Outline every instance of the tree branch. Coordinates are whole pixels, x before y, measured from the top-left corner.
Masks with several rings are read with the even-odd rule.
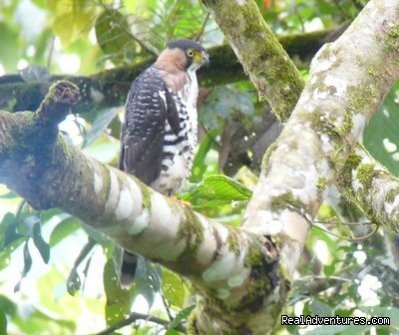
[[[76,113],[86,113],[100,108],[124,105],[127,93],[134,78],[153,62],[154,58],[142,63],[130,66],[126,66],[104,71],[89,77],[79,76],[67,76],[59,75],[51,76],[49,82],[25,82],[20,75],[9,75],[0,77],[0,109],[11,111],[36,110],[52,82],[64,79],[73,82],[79,87],[83,99],[72,109]],[[245,80],[247,77],[229,45],[224,45],[210,49],[212,67],[199,71],[199,81],[202,86],[215,86]],[[292,58],[297,59],[299,64],[307,66],[309,61],[323,44],[334,39],[336,34],[341,28],[318,32],[280,37],[280,41]]]
[[[178,200],[165,197],[146,186],[134,177],[114,168],[102,164],[86,156],[76,148],[66,143],[61,136],[51,139],[45,147],[40,142],[36,142],[36,138],[44,138],[49,129],[42,124],[40,111],[35,113],[25,112],[12,114],[0,111],[0,180],[24,197],[34,207],[40,209],[58,207],[79,218],[112,238],[125,249],[144,255],[145,257],[189,278],[203,298],[198,304],[200,310],[207,309],[215,305],[211,301],[218,301],[218,308],[237,310],[235,314],[242,324],[250,315],[250,309],[258,304],[258,294],[264,294],[275,287],[273,271],[277,270],[278,259],[275,247],[266,237],[251,234],[237,228],[224,226],[193,211],[191,207],[183,204]],[[54,84],[46,97],[46,119],[57,118],[58,110],[54,107],[58,100],[52,96],[62,88],[73,89],[75,85],[62,82]],[[263,278],[261,286],[256,279],[259,275]],[[221,320],[223,329],[230,326]]]
[[[303,81],[300,74],[285,51],[263,19],[257,5],[254,1],[243,1],[242,4],[232,0],[226,1],[203,0],[204,4],[213,12],[216,21],[221,28],[228,39],[237,57],[244,67],[256,89],[261,100],[267,98],[276,116],[280,119],[287,119],[286,113],[293,109],[303,87]],[[251,50],[250,54],[247,50]]]
[[[212,9],[220,27],[229,39],[242,62],[246,62],[246,67],[250,68],[249,73],[255,78],[256,82],[268,82],[269,92],[264,91],[267,97],[273,99],[274,107],[273,111],[281,121],[286,122],[299,98],[304,82],[298,75],[298,71],[292,63],[286,62],[287,54],[280,48],[272,48],[275,52],[273,60],[269,60],[270,52],[257,45],[252,45],[245,40],[250,40],[246,31],[251,29],[253,21],[259,22],[258,30],[265,29],[263,33],[272,45],[278,43],[276,39],[264,25],[257,8],[250,0],[246,2],[249,10],[245,11],[234,1],[227,1],[222,4],[217,2],[203,0]],[[392,175],[361,146],[357,145],[345,166],[337,184],[344,196],[357,205],[365,213],[377,222],[389,225],[395,232],[399,230],[396,210],[392,210],[390,205],[390,214],[384,211],[385,205],[384,200],[390,200],[395,201],[395,197],[399,192],[393,191],[397,178]],[[283,91],[286,85],[284,76],[279,76],[275,81],[273,77],[276,72],[275,65],[281,63],[286,65],[285,70],[296,78],[291,84],[295,88],[288,93],[289,99],[285,100],[283,95],[275,97],[273,93],[278,90]],[[359,187],[359,181],[355,170],[357,165],[353,165],[354,161],[358,163],[363,160],[370,166],[368,184],[378,185],[379,192],[370,192],[369,187]],[[244,25],[241,27],[224,20],[226,12],[236,12],[242,16],[240,20]],[[329,39],[334,39],[344,31],[340,29],[331,34]],[[389,43],[395,43],[395,31],[391,32],[392,41]],[[270,134],[267,134],[268,141],[259,146],[270,144]],[[399,197],[394,204],[398,205]],[[254,20],[254,16],[258,16],[258,20]],[[287,50],[287,44],[283,47]],[[251,143],[247,140],[246,144]]]
[[[112,334],[117,330],[131,324],[138,320],[143,320],[152,322],[163,326],[167,328],[170,322],[161,318],[153,316],[149,316],[144,314],[133,312],[125,319],[112,326],[111,326],[106,329],[95,334],[96,335],[107,335]],[[180,325],[175,329],[181,332],[185,332],[186,330],[185,326]]]
[[[270,333],[281,311],[308,229],[308,220],[313,218],[321,202],[324,187],[334,181],[349,155],[367,120],[380,102],[391,84],[399,75],[399,44],[398,39],[399,3],[371,0],[349,29],[334,43],[323,47],[313,62],[309,80],[270,157],[265,157],[260,181],[246,212],[243,229],[225,226],[203,216],[176,200],[165,197],[148,188],[135,178],[87,157],[76,148],[69,145],[59,136],[44,147],[35,138],[43,138],[50,128],[38,113],[0,113],[0,180],[23,196],[36,208],[58,207],[78,217],[109,236],[126,249],[143,255],[189,278],[199,293],[199,300],[187,330],[192,334],[222,334],[241,333],[264,334]],[[52,107],[52,94],[58,90],[57,83],[50,91],[48,111],[56,114],[59,110]],[[244,8],[249,0],[240,0],[235,4]]]

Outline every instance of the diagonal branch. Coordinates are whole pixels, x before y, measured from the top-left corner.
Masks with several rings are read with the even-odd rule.
[[[109,236],[126,249],[142,255],[188,277],[199,293],[199,300],[188,327],[188,332],[194,334],[270,333],[282,308],[308,229],[308,220],[313,218],[321,202],[324,187],[337,178],[367,120],[380,102],[391,84],[399,75],[399,44],[398,39],[399,3],[371,0],[349,29],[334,43],[323,47],[313,62],[309,80],[270,157],[265,157],[262,174],[246,213],[243,229],[228,227],[203,216],[176,200],[165,197],[151,190],[135,178],[85,156],[82,152],[66,143],[61,136],[51,136],[48,144],[41,147],[42,140],[53,127],[59,108],[52,108],[52,102],[69,104],[73,102],[53,98],[52,94],[59,92],[61,98],[65,96],[58,85],[73,91],[73,85],[63,82],[54,86],[46,98],[48,113],[0,113],[0,180],[23,196],[36,208],[58,207],[78,217]],[[244,7],[249,1],[241,0],[235,4]]]
[[[252,79],[259,83],[266,82],[266,86],[258,85],[259,95],[265,95],[270,100],[274,112],[281,121],[286,122],[299,98],[304,83],[293,63],[286,60],[288,56],[281,47],[274,45],[280,43],[264,23],[256,6],[253,1],[244,1],[247,10],[242,10],[242,6],[234,1],[227,1],[222,4],[212,1],[203,0],[205,4],[212,9],[218,24],[230,41],[238,57],[247,69]],[[379,192],[370,192],[368,187],[355,187],[359,182],[355,172],[347,173],[357,168],[353,166],[353,158],[347,162],[339,179],[338,185],[343,194],[372,218],[378,218],[377,222],[382,222],[399,231],[395,214],[396,210],[389,215],[383,212],[385,198],[394,200],[399,191],[395,193],[393,189],[393,180],[397,179],[385,169],[380,163],[370,156],[362,146],[357,145],[353,154],[359,162],[364,160],[377,171],[384,171],[385,178],[372,179],[382,174],[370,171],[369,182],[380,186]],[[257,29],[269,42],[264,44],[252,44],[248,31],[254,26],[253,22],[257,23]],[[226,13],[236,13],[244,25],[242,27],[235,24],[226,19]],[[390,44],[395,44],[397,37],[393,26],[390,36]],[[284,91],[288,87],[286,81],[295,78],[290,83],[292,90]],[[283,71],[278,71],[282,66],[289,75],[285,75]],[[284,93],[280,94],[273,94],[279,90]],[[399,200],[396,200],[395,205],[399,205]],[[275,73],[281,74],[276,78]],[[347,177],[354,177],[353,181]],[[336,31],[337,35],[341,31]],[[273,53],[273,57],[269,56]],[[284,94],[288,96],[288,100]]]
[[[251,315],[250,307],[257,303],[258,295],[274,289],[273,271],[277,270],[278,256],[274,245],[265,237],[245,232],[237,228],[225,226],[194,212],[192,208],[175,199],[165,197],[155,192],[135,178],[86,156],[78,149],[65,142],[61,136],[49,136],[45,146],[41,141],[53,128],[53,121],[64,115],[67,108],[55,108],[56,104],[71,104],[75,101],[62,100],[68,90],[76,93],[76,85],[63,81],[54,84],[45,99],[44,108],[35,113],[14,113],[0,112],[0,180],[24,197],[34,207],[40,209],[58,207],[75,216],[112,238],[125,249],[141,254],[151,260],[188,277],[202,296],[199,311],[210,308],[236,310],[234,314],[241,324]],[[256,279],[258,275],[263,277],[261,287]],[[230,327],[228,322],[221,320],[223,327]]]

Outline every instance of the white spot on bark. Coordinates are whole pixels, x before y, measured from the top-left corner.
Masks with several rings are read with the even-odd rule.
[[[314,91],[313,95],[314,99],[318,99],[323,100],[329,97],[330,96],[330,92],[323,90],[318,89],[320,88],[316,88]]]
[[[198,215],[197,217],[203,228],[203,234],[204,242],[200,244],[196,257],[197,261],[201,264],[208,264],[211,262],[214,255],[213,251],[217,248],[217,241],[213,230],[218,230],[219,225],[216,221],[212,224],[209,223],[208,219],[203,218],[202,216]]]
[[[103,187],[103,180],[101,176],[96,172],[94,174],[94,186],[95,194],[98,196],[100,193]]]
[[[320,139],[322,143],[322,148],[323,152],[327,154],[331,152],[333,149],[333,147],[331,143],[330,139],[326,134],[322,134],[320,137]]]
[[[132,208],[132,216],[135,217],[140,213],[142,206],[142,194],[140,189],[138,185],[133,180],[129,178],[127,181],[128,188],[132,197],[132,201],[133,203],[131,204]]]
[[[179,221],[174,212],[170,207],[170,205],[162,195],[158,193],[153,193],[151,196],[151,206],[152,210],[151,221],[159,227],[158,229],[162,230],[162,234],[165,238],[169,236],[172,240],[176,236],[178,231],[179,225],[178,226]]]
[[[232,277],[228,279],[228,286],[232,288],[238,287],[242,285],[249,276],[250,272],[250,269],[246,268],[244,268],[239,274]]]
[[[119,199],[117,206],[115,210],[115,214],[116,218],[118,221],[123,220],[129,217],[129,216],[133,211],[133,201],[132,197],[130,193],[130,190],[126,188],[122,190],[120,194]]]
[[[237,0],[237,4],[240,6],[242,6],[246,4],[246,0]]]
[[[353,138],[357,140],[363,133],[366,123],[366,119],[362,114],[358,113],[358,114],[353,115],[352,122],[353,120],[353,126],[351,131],[351,135]]]
[[[105,210],[108,211],[114,211],[114,210],[117,205],[117,204],[119,197],[119,184],[118,179],[115,173],[111,170],[109,170],[110,180],[110,190],[109,192],[107,201],[105,205]]]
[[[223,300],[229,297],[230,295],[230,291],[226,289],[225,289],[222,288],[217,290],[217,294],[216,294],[218,298]]]
[[[94,89],[92,86],[90,89],[90,96],[93,101],[97,104],[101,103],[104,99],[104,95],[98,90]]]
[[[331,92],[334,87],[335,89],[334,96],[345,96],[347,93],[348,82],[346,77],[343,79],[337,76],[330,75],[326,75],[324,79],[324,85],[331,87]]]
[[[144,208],[141,213],[137,216],[132,225],[127,232],[131,235],[137,235],[141,233],[142,231],[148,227],[150,219],[150,214],[147,208]]]
[[[335,55],[332,55],[328,57],[326,57],[323,55],[330,46],[329,44],[325,44],[316,54],[311,64],[311,69],[312,71],[323,72],[329,70],[334,63],[335,63],[337,59]]]
[[[389,153],[395,152],[397,149],[397,145],[389,140],[388,138],[384,138],[383,141],[383,145],[385,150]]]
[[[214,281],[225,280],[229,278],[233,270],[236,265],[236,255],[232,252],[228,252],[223,255],[220,259],[216,260],[208,269],[203,272],[202,276],[204,280],[209,282]]]
[[[396,195],[392,203],[386,202],[385,201],[384,208],[385,210],[388,215],[392,214],[393,210],[397,208],[399,204],[399,195]]]
[[[305,243],[308,231],[310,227],[308,222],[303,216],[296,212],[293,212],[287,209],[284,209],[281,214],[281,220],[283,223],[283,234],[289,237],[294,240],[296,240],[303,244]]]

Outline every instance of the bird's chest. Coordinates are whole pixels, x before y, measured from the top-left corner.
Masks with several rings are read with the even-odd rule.
[[[197,142],[197,119],[196,102],[198,91],[197,81],[195,80],[194,84],[191,80],[191,86],[185,87],[181,94],[174,95],[175,102],[179,113],[179,131],[177,134],[173,132],[168,122],[165,123],[165,133],[161,166],[161,172],[158,178],[152,183],[152,187],[162,193],[170,195],[174,193],[183,186],[190,174]]]

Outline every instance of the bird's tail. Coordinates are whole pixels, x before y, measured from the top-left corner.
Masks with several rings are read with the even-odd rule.
[[[138,259],[137,255],[136,255],[125,250],[123,252],[123,258],[121,267],[120,282],[122,287],[126,289],[130,288],[132,284],[134,279],[137,266]]]

